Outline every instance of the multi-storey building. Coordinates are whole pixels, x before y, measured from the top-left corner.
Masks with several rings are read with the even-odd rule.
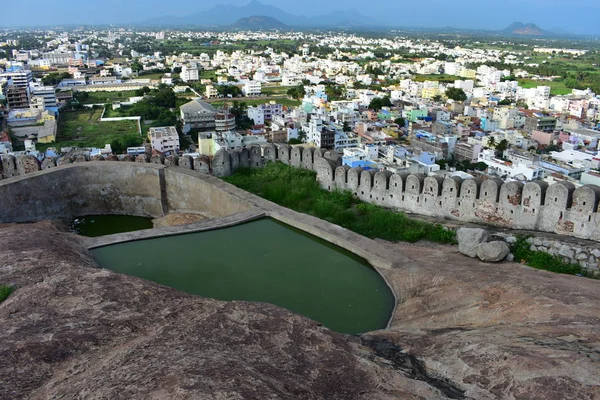
[[[27,88],[33,80],[32,72],[29,70],[20,70],[22,71],[17,71],[0,73],[0,79],[5,78],[8,80],[12,80],[13,85],[18,87]]]
[[[226,132],[234,130],[236,125],[235,120],[235,116],[226,109],[221,110],[215,114],[215,130],[217,133]]]
[[[175,127],[173,126],[168,126],[166,127],[153,127],[149,129],[148,135],[148,139],[151,143],[153,149],[163,153],[176,150],[180,148],[179,136]]]
[[[199,79],[199,70],[196,68],[192,68],[185,66],[182,67],[182,73],[181,71],[180,77],[183,82],[198,81]]]
[[[9,85],[6,91],[6,95],[7,101],[9,108],[13,109],[22,108],[29,108],[29,95],[27,87],[21,87],[14,85]]]
[[[180,116],[184,124],[183,131],[186,133],[193,129],[206,130],[210,130],[215,128],[215,115],[217,114],[217,110],[211,105],[198,99],[195,99],[185,104],[180,107]]]
[[[248,80],[242,89],[244,96],[256,96],[260,95],[262,91],[262,87],[260,82],[253,81],[249,81]]]

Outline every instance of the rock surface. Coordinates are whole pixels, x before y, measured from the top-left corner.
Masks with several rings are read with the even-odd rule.
[[[481,261],[486,262],[496,262],[504,260],[510,252],[508,245],[502,241],[491,241],[493,242],[481,243],[477,248],[477,256]]]
[[[517,263],[503,263],[499,268],[490,268],[487,264],[460,254],[455,247],[432,244],[420,245],[379,241],[385,248],[381,255],[396,260],[394,268],[382,272],[398,296],[398,302],[391,328],[367,335],[387,338],[424,362],[429,372],[451,380],[453,384],[466,390],[467,399],[532,399],[559,400],[600,399],[600,281],[591,279],[536,270]]]
[[[117,399],[443,399],[441,390],[411,375],[412,368],[392,368],[394,363],[378,356],[375,351],[362,345],[359,338],[335,333],[308,319],[269,304],[241,302],[223,302],[185,294],[147,281],[97,268],[75,235],[56,232],[46,223],[0,226],[0,282],[19,287],[0,306],[0,399],[96,398]]]
[[[457,239],[459,246],[459,250],[461,253],[473,258],[477,257],[477,249],[480,244],[486,241],[489,235],[485,229],[477,228],[472,228],[462,227],[457,230]]]

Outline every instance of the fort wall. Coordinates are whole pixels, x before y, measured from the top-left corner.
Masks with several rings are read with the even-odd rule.
[[[132,171],[126,168],[115,167],[108,172],[105,179],[95,183],[87,197],[91,201],[99,198],[108,208],[116,202],[125,202],[117,205],[126,213],[137,215],[153,215],[165,208],[185,211],[199,207],[213,210],[217,217],[247,210],[243,203],[223,201],[223,196],[208,186],[192,185],[187,181],[195,178],[179,174],[171,174],[166,166],[178,165],[183,168],[222,177],[230,175],[239,167],[261,167],[269,162],[280,161],[287,165],[316,171],[320,186],[327,190],[348,190],[364,201],[401,211],[434,217],[506,228],[541,231],[600,241],[600,217],[597,210],[600,200],[600,186],[586,185],[576,189],[571,183],[563,182],[548,185],[544,182],[503,182],[498,179],[462,179],[458,177],[441,177],[383,171],[377,172],[342,166],[338,155],[320,149],[269,145],[262,147],[256,146],[234,151],[219,150],[212,160],[205,158],[194,161],[185,157],[148,159],[121,157],[122,162],[134,161],[148,164],[148,175],[157,174],[147,182],[141,175],[134,190],[122,182],[136,181]],[[67,213],[68,204],[46,196],[40,196],[48,205],[21,199],[19,193],[30,193],[20,190],[20,185],[32,185],[31,190],[36,190],[36,170],[77,162],[85,162],[86,158],[46,160],[41,164],[30,155],[16,158],[3,156],[1,173],[4,178],[18,177],[33,173],[29,179],[0,192],[0,203],[9,205],[0,210],[0,219],[9,212],[19,216],[18,220],[32,220],[23,214],[48,215],[41,210],[53,208],[56,214]],[[82,169],[83,173],[71,174],[49,184],[62,192],[61,197],[67,199],[95,172]],[[136,192],[135,201],[129,203],[120,196],[130,189]],[[158,172],[152,166],[164,168],[163,188],[158,180]],[[154,195],[162,190],[163,201],[156,201]],[[75,208],[85,210],[84,201]],[[22,204],[26,204],[28,210],[20,210]]]

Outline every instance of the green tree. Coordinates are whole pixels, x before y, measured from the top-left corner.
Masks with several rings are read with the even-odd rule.
[[[493,148],[495,147],[495,138],[492,136],[490,136],[487,143],[488,145],[488,147]]]
[[[465,101],[467,98],[466,94],[463,89],[459,88],[448,88],[445,93],[447,98],[451,99],[455,101]]]
[[[495,149],[495,153],[497,157],[502,157],[504,152],[504,151],[508,149],[509,145],[506,139],[502,139],[496,146]]]
[[[287,90],[287,95],[292,98],[296,99],[300,99],[304,97],[306,93],[303,85],[298,85]]]
[[[343,126],[343,132],[349,132],[353,129],[349,126],[351,125],[346,121],[344,121]]]
[[[406,122],[405,118],[401,117],[397,118],[393,121],[400,127],[404,127],[406,123]]]

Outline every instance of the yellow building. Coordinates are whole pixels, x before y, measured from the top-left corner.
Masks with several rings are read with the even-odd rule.
[[[460,77],[470,79],[475,79],[476,77],[476,70],[470,69],[462,69],[460,73]]]
[[[202,155],[206,155],[210,157],[214,156],[215,152],[215,141],[214,137],[215,133],[213,132],[203,132],[198,134],[198,152]]]
[[[439,94],[439,88],[435,87],[431,88],[423,88],[421,97],[426,99],[430,99],[434,97]]]

